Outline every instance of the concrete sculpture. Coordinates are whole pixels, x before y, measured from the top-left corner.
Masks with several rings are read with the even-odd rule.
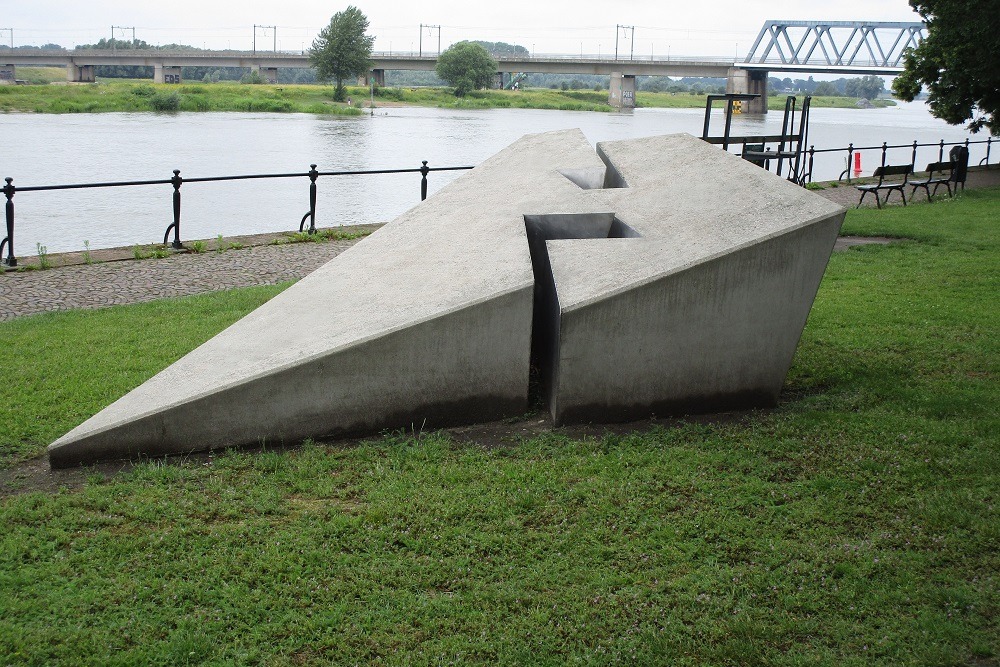
[[[522,414],[528,407],[532,365],[538,372],[540,390],[556,423],[626,420],[664,414],[775,403],[844,216],[844,209],[732,155],[684,134],[598,144],[596,153],[579,130],[524,137],[339,256],[49,446],[51,465],[64,466],[105,458],[187,452],[236,445],[287,442],[412,426],[430,428]]]

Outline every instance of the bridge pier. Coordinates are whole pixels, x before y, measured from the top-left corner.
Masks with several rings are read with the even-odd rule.
[[[760,98],[746,103],[746,112],[752,114],[767,114],[767,84],[769,72],[760,70],[750,70],[734,67],[728,70],[726,92],[732,94],[760,94]]]
[[[506,85],[509,80],[510,75],[502,71],[498,71],[494,77],[494,82],[493,89],[505,89]]]
[[[96,81],[95,71],[93,65],[84,65],[78,66],[74,64],[70,64],[67,68],[67,80],[70,82],[81,82],[92,83]]]
[[[160,64],[154,64],[154,83],[180,84],[182,82],[181,67],[168,66]]]
[[[257,66],[257,71],[266,83],[271,84],[278,84],[278,69],[271,67],[263,67]]]
[[[373,69],[368,72],[367,77],[364,75],[358,76],[358,85],[367,87],[374,78],[376,87],[385,87],[385,69]]]
[[[16,81],[16,67],[12,64],[7,65],[0,65],[0,85],[7,84],[14,84]]]
[[[609,104],[620,109],[625,108],[635,108],[636,78],[634,75],[626,75],[620,72],[612,72],[610,76],[609,95]]]

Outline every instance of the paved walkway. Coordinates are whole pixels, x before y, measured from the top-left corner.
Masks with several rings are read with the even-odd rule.
[[[104,307],[255,285],[273,284],[305,276],[356,242],[352,240],[258,246],[222,252],[186,253],[159,259],[131,260],[69,266],[37,271],[11,272],[0,276],[0,321],[46,311]]]
[[[271,245],[272,236],[262,235],[233,240],[262,244],[223,252],[184,253],[161,259],[128,260],[62,266],[69,256],[55,260],[57,268],[38,271],[10,272],[0,275],[0,321],[46,311],[105,307],[256,285],[273,284],[303,277],[358,241],[357,240]],[[852,185],[841,184],[815,192],[847,207],[857,205],[859,193]],[[967,187],[972,188],[1000,185],[1000,169],[970,172]],[[131,248],[96,252],[117,258],[131,256]],[[850,240],[840,239],[838,247],[854,245]],[[73,253],[72,261],[81,262],[81,253]],[[926,196],[919,193],[913,201],[924,201]],[[873,197],[867,197],[865,204],[874,206]],[[867,238],[864,242],[880,242]],[[939,197],[948,197],[940,190]]]

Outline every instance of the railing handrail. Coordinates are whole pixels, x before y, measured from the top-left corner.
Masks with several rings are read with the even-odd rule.
[[[921,143],[916,140],[911,143],[890,145],[886,142],[879,146],[867,146],[855,147],[852,142],[846,147],[818,149],[811,145],[807,151],[808,157],[807,172],[804,176],[804,181],[811,183],[815,153],[847,152],[847,167],[840,174],[836,180],[841,181],[846,175],[847,183],[851,182],[851,156],[862,151],[880,150],[882,154],[881,165],[885,167],[888,150],[897,149],[908,149],[912,151],[910,165],[915,167],[918,148],[928,148],[933,147],[939,149],[938,161],[944,161],[944,147],[949,146],[965,146],[967,150],[969,146],[979,144],[986,144],[986,156],[979,162],[979,166],[989,166],[992,143],[992,134],[984,140],[972,140],[967,137],[963,140],[947,142],[943,139],[932,143]],[[855,169],[855,177],[861,172],[859,165]]]
[[[295,178],[310,178],[309,200],[310,208],[300,221],[299,230],[314,234],[316,230],[315,222],[316,202],[316,182],[321,175],[330,177],[415,173],[421,174],[421,202],[427,197],[427,177],[430,172],[472,170],[473,166],[428,167],[428,161],[422,161],[420,168],[318,171],[315,164],[310,165],[311,169],[306,172],[255,174],[182,178],[179,170],[173,170],[173,178],[31,186],[14,186],[12,177],[6,177],[2,191],[7,200],[5,211],[7,236],[0,241],[0,257],[6,246],[7,256],[1,260],[7,267],[17,267],[17,261],[14,251],[14,211],[13,198],[16,193],[67,190],[159,185],[172,185],[173,222],[166,229],[163,244],[167,244],[172,231],[174,236],[172,245],[176,250],[183,247],[180,238],[180,216],[181,206],[180,189],[183,183],[198,183],[264,179]],[[305,230],[306,219],[310,221],[309,228]]]
[[[923,143],[916,142],[912,143],[891,145],[887,144],[874,146],[853,146],[822,149],[818,148],[813,151],[817,153],[870,150],[894,149],[920,147],[933,147],[956,145],[991,144],[991,138],[983,140],[962,140],[958,141]]]
[[[173,179],[154,179],[152,180],[120,181],[64,184],[33,186],[16,186],[16,193],[27,192],[134,186],[161,185],[171,184]],[[216,182],[243,180],[281,178],[294,178],[309,177],[311,172],[305,172],[249,174],[203,177],[187,177],[183,178],[183,183]],[[318,171],[317,176],[340,176],[421,173],[422,169],[418,168],[363,170]],[[472,166],[457,166],[453,167],[428,167],[428,172],[465,170],[472,169]]]

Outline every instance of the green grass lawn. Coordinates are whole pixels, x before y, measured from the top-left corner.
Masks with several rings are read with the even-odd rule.
[[[993,188],[930,204],[849,211],[844,233],[904,237],[897,245],[857,247],[832,257],[778,408],[729,419],[642,428],[631,434],[576,439],[559,432],[491,448],[438,435],[387,435],[356,445],[313,443],[295,449],[143,463],[111,478],[93,472],[84,487],[0,497],[0,664],[403,664],[962,665],[1000,665],[1000,457],[997,376],[1000,365],[1000,236],[996,223],[1000,191]],[[278,291],[279,286],[96,311],[35,316],[0,324],[6,371],[0,390],[0,447],[8,468]]]
[[[104,80],[95,84],[10,86],[0,86],[0,112],[75,113],[159,111],[222,111],[299,112],[323,114],[360,115],[359,105],[368,105],[369,89],[362,87],[347,87],[348,93],[358,105],[350,106],[332,102],[332,86],[296,84],[253,85],[230,82],[211,83],[155,84],[145,81]],[[390,87],[381,89],[375,99],[375,106],[394,105],[479,109],[496,108],[523,108],[607,112],[615,110],[608,103],[608,91],[531,89],[519,91],[491,90],[474,91],[462,98],[455,97],[450,89],[425,87]],[[705,96],[686,93],[653,93],[639,91],[636,104],[641,107],[684,108],[704,108]],[[813,107],[855,108],[855,99],[840,97],[814,97]],[[25,73],[41,83],[63,70],[56,68],[35,68]],[[769,109],[780,110],[784,108],[785,96],[769,97]],[[176,109],[170,98],[176,93]]]
[[[168,111],[303,112],[322,114],[360,115],[361,111],[355,107],[332,102],[332,87],[313,85],[254,85],[231,82],[210,84],[194,83],[177,85],[155,84],[145,81],[102,82],[93,84],[23,86],[0,86],[0,112],[73,113]]]

